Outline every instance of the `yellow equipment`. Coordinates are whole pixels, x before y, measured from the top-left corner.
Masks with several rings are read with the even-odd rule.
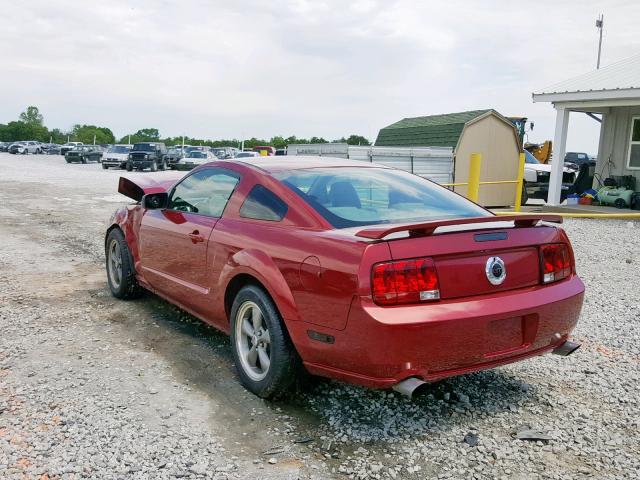
[[[528,142],[524,144],[524,149],[530,153],[541,163],[545,164],[550,160],[552,151],[552,140],[548,140],[540,144],[528,143]]]

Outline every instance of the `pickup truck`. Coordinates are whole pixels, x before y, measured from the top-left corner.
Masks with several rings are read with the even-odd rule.
[[[529,198],[546,199],[548,195],[550,178],[552,166],[551,164],[542,164],[529,152],[525,151],[524,183],[523,190],[522,202],[524,205]],[[561,201],[563,201],[571,191],[577,176],[577,171],[564,165],[563,170],[563,177],[561,195]]]

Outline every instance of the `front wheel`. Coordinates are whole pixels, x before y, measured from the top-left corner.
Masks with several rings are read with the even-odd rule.
[[[105,251],[107,276],[110,289],[114,297],[121,299],[129,299],[138,297],[142,293],[142,289],[137,282],[131,256],[129,250],[128,245],[122,233],[118,228],[114,228],[107,237]]]
[[[130,172],[134,169],[133,168],[132,164],[128,162],[126,165],[126,169],[129,173]]]
[[[88,163],[87,157],[82,157],[81,162],[81,163],[86,164]]]
[[[150,169],[152,172],[156,172],[158,169],[157,161],[153,159]]]
[[[102,166],[103,169],[108,169],[108,166],[103,163]]]
[[[242,385],[260,398],[273,398],[286,392],[294,385],[300,370],[300,360],[289,337],[279,313],[269,296],[259,287],[251,285],[242,288],[235,298],[231,311],[231,339],[235,363]]]

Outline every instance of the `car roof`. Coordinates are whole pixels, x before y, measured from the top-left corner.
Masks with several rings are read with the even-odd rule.
[[[309,156],[256,156],[254,157],[243,157],[237,162],[247,164],[258,168],[266,172],[273,173],[290,170],[317,168],[354,167],[364,168],[368,167],[389,168],[383,165],[362,161],[331,157]]]

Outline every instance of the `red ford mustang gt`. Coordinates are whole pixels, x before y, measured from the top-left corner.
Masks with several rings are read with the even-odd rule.
[[[558,216],[525,215],[498,217],[460,196],[432,182],[406,172],[362,162],[314,157],[278,157],[211,162],[194,170],[184,177],[120,178],[119,191],[138,202],[115,211],[105,239],[108,283],[116,298],[133,298],[146,288],[230,335],[239,377],[246,388],[264,398],[287,391],[301,370],[375,388],[394,388],[407,394],[426,382],[513,362],[549,351],[566,355],[580,346],[567,339],[580,314],[585,289],[575,270],[573,252],[564,230],[549,224],[562,222]]]

